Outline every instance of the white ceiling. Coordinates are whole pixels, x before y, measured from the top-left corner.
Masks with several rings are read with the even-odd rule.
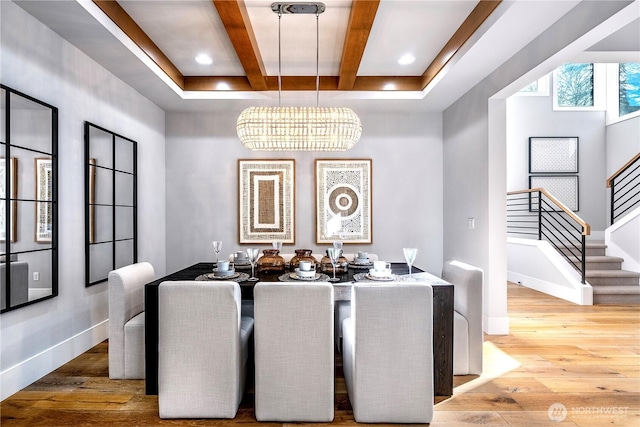
[[[424,91],[320,92],[321,102],[335,102],[355,108],[380,109],[409,109],[417,111],[441,111],[497,68],[576,5],[579,0],[505,0],[453,58],[435,83]],[[232,91],[184,92],[176,88],[140,50],[89,0],[14,0],[20,6],[166,111],[212,110],[243,107],[255,104],[257,99],[267,103],[277,102],[277,92],[236,92]],[[381,0],[358,71],[358,76],[420,76],[476,5],[477,0]],[[185,76],[244,76],[245,72],[211,0],[119,0],[121,6]],[[294,76],[316,75],[316,19],[314,15],[283,15],[281,21],[282,39],[282,74]],[[326,12],[319,17],[320,33],[320,76],[338,76],[351,4],[350,0],[325,0]],[[247,11],[267,76],[278,76],[278,16],[270,10],[271,1],[245,0]],[[593,50],[615,50],[619,43],[622,50],[634,49],[640,53],[640,24],[637,18],[634,23],[624,26],[616,37],[612,30],[602,35],[602,43],[594,45]],[[282,102],[315,103],[315,92],[283,92]],[[193,60],[198,53],[209,53],[214,63],[204,67]],[[417,60],[407,67],[396,62],[404,53],[413,53]]]

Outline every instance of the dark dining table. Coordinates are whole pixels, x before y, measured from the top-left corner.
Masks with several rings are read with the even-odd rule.
[[[413,267],[412,272],[423,280],[427,281],[433,286],[433,335],[434,369],[434,395],[439,396],[451,396],[453,391],[453,327],[454,289],[453,285],[425,272],[419,268]],[[158,279],[145,285],[145,391],[148,396],[158,394],[158,286],[165,281],[194,280],[213,271],[214,263],[210,262],[201,262]],[[354,280],[354,275],[362,272],[363,270],[348,268],[347,273],[335,274],[341,280],[334,283],[334,300],[339,301],[350,300],[351,292],[351,285]],[[243,300],[253,300],[253,288],[257,281],[245,281],[239,283]],[[392,273],[396,275],[408,275],[408,266],[403,263],[391,263]],[[256,273],[260,281],[278,281],[282,273],[272,274]]]

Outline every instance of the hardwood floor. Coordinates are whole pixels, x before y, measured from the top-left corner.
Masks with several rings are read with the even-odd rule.
[[[509,298],[510,334],[506,336],[486,336],[484,347],[484,373],[480,376],[455,377],[454,396],[436,403],[432,426],[604,426],[640,426],[640,314],[637,306],[615,305],[579,306],[509,283]],[[144,395],[144,382],[136,380],[108,380],[107,343],[104,342],[2,402],[0,408],[2,426],[80,426],[91,425],[132,426],[175,425],[191,426],[244,424],[283,425],[278,423],[257,423],[253,414],[252,394],[248,394],[234,420],[162,420],[158,418],[157,397]],[[336,407],[333,425],[359,425],[353,421],[338,358],[336,386]]]

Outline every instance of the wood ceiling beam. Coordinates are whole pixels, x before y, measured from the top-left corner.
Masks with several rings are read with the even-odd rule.
[[[252,89],[261,91],[267,89],[265,68],[262,60],[246,8],[244,0],[231,1],[229,0],[212,0],[224,25],[226,31],[245,72]]]
[[[356,79],[357,74],[368,39],[377,11],[380,1],[378,0],[353,0],[352,2],[349,21],[342,53],[339,75],[338,90],[349,90],[353,89]]]
[[[184,76],[149,37],[116,1],[110,0],[92,0],[123,32],[155,62],[164,73],[182,89],[184,89]]]
[[[356,78],[352,90],[357,91],[421,91],[421,76],[390,76],[386,77],[376,76],[361,76]],[[185,91],[249,91],[253,90],[247,78],[242,76],[231,77],[213,76],[185,76]],[[316,76],[282,76],[282,89],[288,91],[316,91]],[[339,78],[335,76],[320,76],[320,91],[338,91]],[[266,81],[266,90],[277,91],[278,87],[277,76],[267,76]]]
[[[437,75],[446,65],[460,49],[464,44],[478,29],[481,25],[491,14],[503,0],[480,0],[476,6],[432,62],[427,68],[422,76],[421,89],[424,89]]]

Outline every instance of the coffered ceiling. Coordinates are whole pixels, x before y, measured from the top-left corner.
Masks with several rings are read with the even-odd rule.
[[[170,110],[206,108],[206,100],[278,100],[278,68],[281,64],[282,98],[315,103],[316,71],[320,76],[320,99],[345,102],[393,100],[420,104],[420,110],[442,110],[556,21],[580,1],[574,0],[557,1],[533,0],[505,1],[473,0],[323,0],[327,10],[316,18],[314,14],[283,14],[281,18],[271,10],[272,0],[68,0],[30,1],[14,0],[19,5],[161,107]],[[207,55],[212,63],[203,65],[195,61],[198,55]],[[414,60],[403,64],[400,59],[407,56]],[[316,40],[316,22],[319,36]]]

